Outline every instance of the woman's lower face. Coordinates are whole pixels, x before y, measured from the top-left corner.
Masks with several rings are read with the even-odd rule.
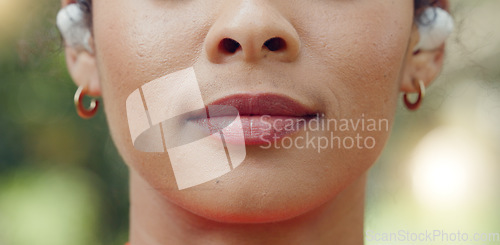
[[[194,213],[213,220],[228,222],[268,222],[292,218],[316,208],[334,197],[363,174],[377,159],[389,135],[397,102],[400,82],[406,58],[411,52],[408,47],[413,27],[413,1],[362,0],[358,1],[282,0],[201,0],[183,1],[95,0],[93,4],[93,31],[105,110],[113,139],[128,166],[135,171],[168,200]],[[287,96],[320,116],[323,126],[318,129],[303,125],[299,131],[288,134],[268,143],[247,144],[245,160],[230,172],[205,183],[179,190],[168,153],[145,153],[134,148],[127,122],[126,100],[133,91],[155,79],[191,67],[195,71],[199,89],[205,104],[230,96],[244,95],[250,98],[263,98],[268,95]],[[240,114],[243,123],[253,122],[249,117],[262,115]],[[274,119],[280,119],[275,115],[269,115]],[[253,133],[243,132],[248,136]]]

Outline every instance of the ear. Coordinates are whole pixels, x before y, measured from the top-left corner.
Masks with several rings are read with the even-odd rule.
[[[65,54],[67,67],[70,75],[77,86],[85,86],[87,89],[87,94],[91,96],[101,96],[101,89],[96,62],[95,54],[90,52],[87,50],[67,45],[65,45]],[[70,4],[73,4],[77,1],[73,0],[62,0],[62,8],[63,8]],[[92,36],[89,41],[90,46],[94,51]]]
[[[406,93],[415,93],[419,92],[417,82],[421,80],[425,83],[425,87],[429,87],[439,74],[441,72],[443,65],[445,49],[445,44],[443,44],[439,47],[433,50],[421,50],[414,52],[415,48],[419,42],[420,36],[418,25],[415,20],[412,30],[409,43],[405,65],[400,91]],[[448,0],[440,0],[435,5],[447,11],[449,6]]]

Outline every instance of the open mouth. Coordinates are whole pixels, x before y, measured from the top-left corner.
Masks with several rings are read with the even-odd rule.
[[[190,116],[189,120],[210,131],[211,134],[219,133],[224,129],[224,137],[227,143],[234,143],[233,138],[241,137],[241,130],[243,130],[245,145],[259,145],[268,144],[300,130],[305,123],[318,115],[318,112],[289,97],[277,94],[261,93],[257,94],[236,94],[219,99],[207,105],[205,113]],[[238,116],[242,124],[236,124],[232,123]]]

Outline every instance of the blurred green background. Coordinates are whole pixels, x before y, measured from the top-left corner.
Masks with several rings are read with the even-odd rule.
[[[75,112],[72,99],[76,88],[67,73],[59,35],[55,27],[55,18],[60,2],[55,0],[0,0],[0,245],[44,245],[123,244],[128,238],[128,173],[110,137],[104,115],[101,110],[93,120],[81,120]],[[500,0],[452,0],[452,10],[457,21],[457,29],[449,42],[445,69],[441,76],[429,90],[423,106],[418,112],[409,112],[400,106],[392,136],[382,156],[370,172],[367,197],[365,230],[379,233],[389,233],[404,230],[417,233],[438,230],[449,233],[500,233],[500,165],[500,30]],[[367,239],[367,244],[409,244],[402,242],[374,242]],[[468,244],[500,244],[496,242],[482,241]],[[424,244],[447,244],[437,241]]]
[[[104,115],[101,110],[93,120],[82,120],[77,115],[72,101],[76,87],[67,73],[60,36],[55,26],[55,17],[61,1],[51,0],[34,1],[28,0],[0,0],[0,177],[0,245],[21,245],[28,244],[53,245],[124,244],[128,239],[128,170],[120,158],[110,137]]]

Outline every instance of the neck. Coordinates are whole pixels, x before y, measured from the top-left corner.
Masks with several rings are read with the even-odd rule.
[[[135,171],[131,169],[131,182],[130,245],[149,245],[206,244],[335,244],[357,245],[363,244],[364,193],[366,180],[365,174],[345,189],[333,199],[318,208],[300,216],[284,221],[274,223],[254,224],[239,224],[221,223],[206,219],[190,212],[170,202],[155,189],[142,179]]]

